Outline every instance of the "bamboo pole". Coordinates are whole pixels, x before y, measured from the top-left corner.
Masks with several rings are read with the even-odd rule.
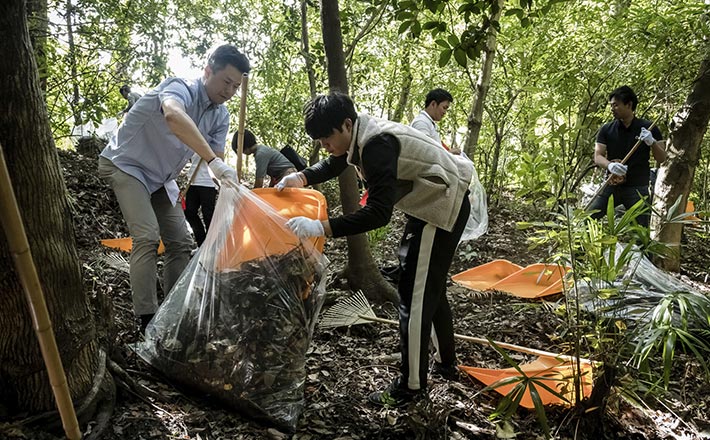
[[[40,345],[41,352],[43,357],[66,436],[71,440],[80,440],[82,436],[78,423],[61,359],[58,350],[47,307],[20,214],[12,187],[2,147],[0,145],[0,222],[7,238],[10,251],[14,261],[17,272],[26,296],[32,317],[34,329]]]
[[[592,204],[596,198],[610,183],[613,177],[613,174],[610,175],[603,184],[599,187],[585,207],[584,210],[587,211]],[[632,148],[625,156],[620,163],[624,165],[635,152],[643,141],[639,138]],[[650,132],[655,126],[657,121],[655,121],[647,128]]]
[[[248,74],[244,73],[242,77],[241,90],[241,94],[238,126],[237,149],[237,179],[241,184],[243,175],[242,170],[244,138],[246,104],[248,87]]]
[[[578,358],[573,356],[550,352],[502,342],[494,341],[490,341],[486,339],[454,333],[454,337],[457,339],[475,343],[492,347],[492,343],[502,348],[513,351],[538,356],[550,357],[567,362],[576,362]],[[397,326],[400,324],[396,321],[374,316],[359,314],[359,318],[371,321],[389,324]],[[580,361],[587,363],[591,363],[591,361],[583,358],[579,358]]]

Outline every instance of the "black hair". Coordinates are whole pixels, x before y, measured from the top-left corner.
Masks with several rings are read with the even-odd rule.
[[[428,92],[425,98],[425,108],[428,107],[431,102],[434,101],[438,104],[445,101],[453,102],[453,98],[451,94],[446,90],[441,88],[437,88]]]
[[[125,93],[129,93],[131,90],[130,86],[128,85],[122,85],[119,90],[122,95],[125,91]]]
[[[250,70],[250,63],[246,56],[239,51],[236,47],[228,44],[220,46],[214,50],[208,59],[208,65],[212,70],[214,74],[229,65],[231,65],[241,72],[247,74]]]
[[[336,130],[340,131],[345,120],[349,118],[354,124],[357,118],[357,113],[355,110],[354,103],[348,95],[337,92],[332,92],[328,95],[319,95],[314,98],[305,105],[303,110],[305,126],[305,130],[312,139],[317,139],[330,136]]]
[[[638,99],[636,95],[632,89],[628,86],[624,85],[612,91],[609,96],[609,101],[613,98],[619,99],[625,104],[632,103],[631,110],[635,111],[638,103]]]
[[[243,148],[246,149],[250,148],[256,144],[256,139],[254,134],[248,129],[244,129],[244,141]],[[236,154],[238,151],[238,131],[235,131],[232,141],[232,149]]]

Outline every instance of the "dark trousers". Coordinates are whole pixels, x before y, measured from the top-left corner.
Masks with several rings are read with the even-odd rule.
[[[607,205],[609,198],[613,195],[615,206],[623,205],[627,210],[640,200],[645,197],[647,205],[649,202],[649,193],[648,186],[623,186],[619,185],[615,186],[608,185],[593,201],[588,210],[599,210],[599,212],[593,214],[592,217],[597,219],[606,216]],[[637,217],[638,224],[648,228],[651,214],[646,213]]]
[[[196,186],[190,186],[185,197],[185,217],[189,223],[194,233],[196,241],[199,247],[204,241],[212,219],[216,202],[217,191],[214,187]],[[202,220],[198,213],[201,208]]]
[[[402,361],[401,369],[402,381],[411,389],[426,389],[429,363],[429,341],[431,337],[437,350],[437,360],[446,365],[453,365],[456,361],[452,313],[446,295],[446,287],[449,268],[470,213],[470,204],[467,195],[463,201],[458,218],[452,231],[448,232],[418,219],[410,217],[405,227],[399,250],[401,273],[398,288],[400,300],[399,312]],[[432,325],[435,332],[432,336]]]

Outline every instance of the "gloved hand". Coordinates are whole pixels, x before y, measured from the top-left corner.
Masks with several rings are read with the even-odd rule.
[[[278,191],[282,191],[284,188],[288,187],[299,188],[303,188],[305,183],[303,178],[301,178],[301,174],[297,172],[298,173],[292,173],[287,175],[280,180],[275,186]]]
[[[608,171],[613,174],[618,176],[622,176],[626,175],[628,168],[628,166],[620,163],[618,162],[610,162],[607,167]]]
[[[638,138],[641,140],[649,146],[653,145],[656,141],[653,136],[651,132],[646,128],[642,127]]]
[[[237,180],[237,174],[235,170],[223,162],[223,160],[217,157],[210,161],[208,165],[210,169],[217,179],[236,182]]]
[[[322,225],[321,221],[311,219],[307,217],[299,216],[300,217],[295,217],[287,221],[286,225],[290,228],[297,237],[302,238],[317,237],[325,235],[324,229]]]

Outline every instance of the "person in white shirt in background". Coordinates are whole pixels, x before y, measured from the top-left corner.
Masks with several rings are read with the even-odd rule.
[[[410,125],[420,131],[426,134],[440,144],[447,150],[457,155],[460,152],[450,150],[442,141],[436,125],[444,117],[453,101],[452,95],[444,89],[437,88],[428,92],[425,98],[425,104],[424,108],[412,121]]]
[[[185,195],[185,217],[193,231],[197,245],[201,246],[205,239],[211,222],[215,207],[217,195],[217,187],[210,173],[209,166],[198,154],[194,154],[191,160],[191,165],[188,174],[188,179],[191,183]],[[198,214],[201,210],[202,217]]]

